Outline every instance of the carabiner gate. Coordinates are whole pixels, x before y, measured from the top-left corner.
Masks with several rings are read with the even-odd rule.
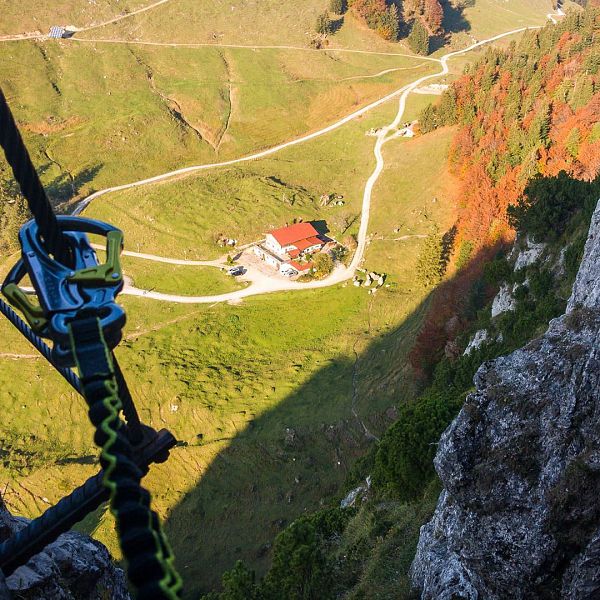
[[[80,217],[58,216],[58,223],[69,245],[73,259],[73,267],[66,266],[53,258],[44,247],[37,224],[32,220],[23,225],[19,233],[22,252],[22,257],[10,271],[2,286],[2,293],[13,306],[21,311],[32,329],[39,335],[53,341],[53,358],[63,367],[75,366],[69,337],[68,322],[83,314],[95,314],[99,318],[106,343],[112,350],[120,342],[126,318],[124,310],[116,303],[116,297],[124,285],[120,259],[123,242],[123,234],[119,229],[100,221]],[[96,253],[90,244],[87,233],[106,236],[106,263],[99,264]],[[28,291],[18,286],[27,274],[30,279],[39,305],[32,304],[28,297]]]

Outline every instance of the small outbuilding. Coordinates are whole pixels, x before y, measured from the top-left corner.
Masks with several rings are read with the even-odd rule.
[[[73,36],[75,32],[74,30],[65,27],[59,26],[51,26],[48,36],[49,38],[58,39],[67,39]]]

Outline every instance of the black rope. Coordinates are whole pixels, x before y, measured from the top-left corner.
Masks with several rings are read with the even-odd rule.
[[[33,520],[24,528],[14,533],[4,542],[0,544],[0,569],[6,577],[19,567],[27,563],[29,559],[55,540],[61,534],[69,530],[102,504],[110,495],[103,483],[105,472],[100,471],[66,497],[62,498],[57,504],[49,508],[39,517]],[[176,442],[175,438],[165,430],[161,430],[154,442],[143,448],[136,456],[136,465],[146,474],[151,463],[164,461],[164,455]]]
[[[144,434],[142,424],[126,380],[115,355],[111,354],[115,377],[117,384],[124,415],[127,423],[130,441],[134,444],[141,442]]]
[[[26,198],[31,212],[38,226],[48,251],[60,262],[64,264],[69,264],[69,251],[65,236],[60,229],[54,212],[26,148],[14,119],[7,101],[0,88],[0,145],[3,149],[7,160],[20,187],[22,194]]]
[[[42,355],[64,378],[79,394],[83,395],[82,387],[79,379],[75,373],[71,370],[60,366],[54,361],[51,348],[39,337],[32,330],[4,300],[0,299],[0,310],[15,327]]]
[[[14,570],[23,565],[33,556],[41,551],[49,544],[55,541],[59,535],[70,529],[103,503],[108,497],[108,492],[101,482],[105,472],[101,471],[60,501],[22,529],[14,533],[4,542],[0,544],[0,568],[6,577],[12,574]]]

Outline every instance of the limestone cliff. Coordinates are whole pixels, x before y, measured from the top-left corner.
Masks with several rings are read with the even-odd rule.
[[[552,321],[545,335],[513,353],[482,365],[475,377],[476,391],[468,396],[462,410],[442,437],[434,464],[444,486],[433,519],[422,528],[417,552],[410,574],[423,599],[465,599],[474,600],[556,598],[573,600],[600,598],[600,397],[600,204],[593,216],[584,256],[565,315]]]
[[[125,577],[123,571],[115,567],[107,550],[103,545],[88,537],[74,532],[70,532],[60,537],[5,580],[0,571],[0,600],[104,600],[108,598],[112,600],[130,600]],[[25,525],[26,520],[11,516],[0,499],[0,541],[4,540],[14,532]]]

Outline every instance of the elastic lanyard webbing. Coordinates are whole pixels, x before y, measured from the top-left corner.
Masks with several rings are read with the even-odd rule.
[[[110,509],[116,520],[121,548],[128,564],[128,577],[138,591],[137,600],[178,600],[181,589],[181,580],[173,565],[173,557],[157,516],[150,508],[150,494],[140,485],[142,474],[131,458],[132,449],[119,416],[121,405],[110,352],[104,340],[99,319],[95,316],[75,320],[69,326],[71,342],[91,420],[95,428],[94,441],[101,448],[100,461],[105,473],[103,484],[110,492]]]

